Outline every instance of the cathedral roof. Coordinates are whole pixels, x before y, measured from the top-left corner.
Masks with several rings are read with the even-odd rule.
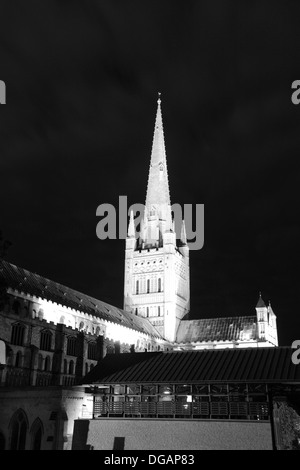
[[[207,319],[187,320],[181,321],[177,332],[176,342],[181,343],[222,341],[234,341],[253,340],[257,339],[257,317],[256,316],[245,316]]]
[[[82,383],[87,384],[99,383],[103,384],[132,383],[182,383],[186,384],[194,383],[235,382],[267,382],[271,383],[282,382],[300,382],[300,368],[292,362],[291,357],[295,350],[289,347],[266,347],[262,348],[248,348],[193,351],[137,353],[113,355],[108,355],[99,363],[83,378]]]
[[[7,288],[11,288],[23,293],[50,301],[79,311],[141,332],[156,337],[161,337],[153,325],[145,319],[128,312],[85,294],[82,293],[32,272],[14,265],[1,259],[0,264],[0,281],[2,280]]]

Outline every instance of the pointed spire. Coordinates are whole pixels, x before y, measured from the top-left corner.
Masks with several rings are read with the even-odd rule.
[[[262,298],[261,296],[261,292],[259,292],[259,298],[257,303],[256,308],[261,308],[266,307],[265,303]]]
[[[154,132],[152,147],[151,157],[146,198],[146,206],[150,212],[159,206],[163,221],[167,216],[166,212],[167,206],[170,205],[170,200],[168,178],[166,156],[164,137],[161,108],[161,94],[159,93],[157,104],[157,109]]]
[[[184,220],[182,221],[181,232],[181,237],[180,237],[182,244],[186,245],[187,244],[187,240],[185,224]]]
[[[128,237],[131,238],[135,237],[135,226],[134,222],[133,211],[131,211],[130,214],[130,218],[128,230]]]

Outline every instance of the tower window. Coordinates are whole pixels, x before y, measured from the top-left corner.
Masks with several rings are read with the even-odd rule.
[[[18,324],[14,324],[12,328],[11,342],[14,346],[15,345],[23,346],[24,340],[25,326],[21,324],[17,323]]]
[[[138,308],[135,308],[135,315],[138,315]]]
[[[146,310],[146,316],[149,317],[149,307],[147,307]]]
[[[136,294],[139,294],[139,280],[137,280],[136,283]]]
[[[158,306],[158,316],[160,316],[161,315],[160,306]]]
[[[161,292],[161,278],[159,278],[158,281],[158,292]]]
[[[67,354],[70,355],[75,356],[76,354],[76,337],[69,337],[67,341]]]
[[[150,293],[150,281],[151,280],[147,279],[147,293]]]
[[[50,351],[51,349],[51,342],[52,334],[49,330],[46,330],[42,331],[40,339],[40,348],[41,350]]]
[[[97,359],[97,344],[94,342],[89,342],[88,345],[88,359],[95,360]]]

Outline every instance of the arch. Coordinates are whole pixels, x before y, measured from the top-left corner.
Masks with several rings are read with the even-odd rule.
[[[46,356],[44,363],[44,371],[50,371],[50,369],[51,361],[49,356]]]
[[[16,369],[18,367],[22,367],[22,355],[21,351],[18,351],[16,355],[15,361],[15,365]]]
[[[11,344],[16,345],[23,346],[24,340],[25,330],[25,326],[22,324],[20,323],[16,323],[12,325],[11,342]]]
[[[25,412],[21,408],[14,413],[11,419],[9,426],[10,432],[10,450],[25,450],[28,426],[28,420]]]
[[[31,438],[31,450],[41,450],[41,447],[42,437],[44,433],[44,430],[42,422],[40,418],[36,418],[32,425],[30,430]]]
[[[41,370],[43,369],[43,356],[44,355],[40,354],[38,356],[38,369]]]
[[[49,330],[43,330],[42,332],[41,330],[40,341],[40,348],[41,350],[50,351],[51,349],[52,336],[52,332]]]
[[[42,321],[44,317],[44,313],[43,309],[40,309],[38,313],[38,317],[40,321]]]

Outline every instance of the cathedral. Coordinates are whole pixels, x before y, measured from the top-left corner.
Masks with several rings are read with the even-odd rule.
[[[189,250],[184,221],[181,226],[180,237],[176,234],[171,205],[161,106],[161,98],[158,98],[144,213],[138,234],[131,212],[125,246],[124,291],[124,308],[114,306],[0,259],[0,401],[7,404],[1,416],[2,423],[7,423],[7,428],[0,427],[0,448],[25,448],[19,432],[23,422],[31,429],[31,448],[41,448],[42,435],[49,434],[44,448],[70,448],[73,422],[77,412],[76,404],[79,400],[82,407],[88,398],[81,392],[69,389],[81,381],[106,356],[123,353],[168,352],[177,353],[183,351],[265,348],[278,346],[276,317],[270,305],[266,306],[260,294],[253,315],[221,318],[202,318],[189,320],[190,296]],[[34,407],[35,396],[44,402],[41,413],[47,415],[47,426],[40,416],[29,427],[28,418]],[[27,411],[18,409],[13,398],[18,390],[23,390]],[[75,404],[68,407],[68,418],[65,404],[67,400]],[[54,421],[56,428],[51,427]]]

